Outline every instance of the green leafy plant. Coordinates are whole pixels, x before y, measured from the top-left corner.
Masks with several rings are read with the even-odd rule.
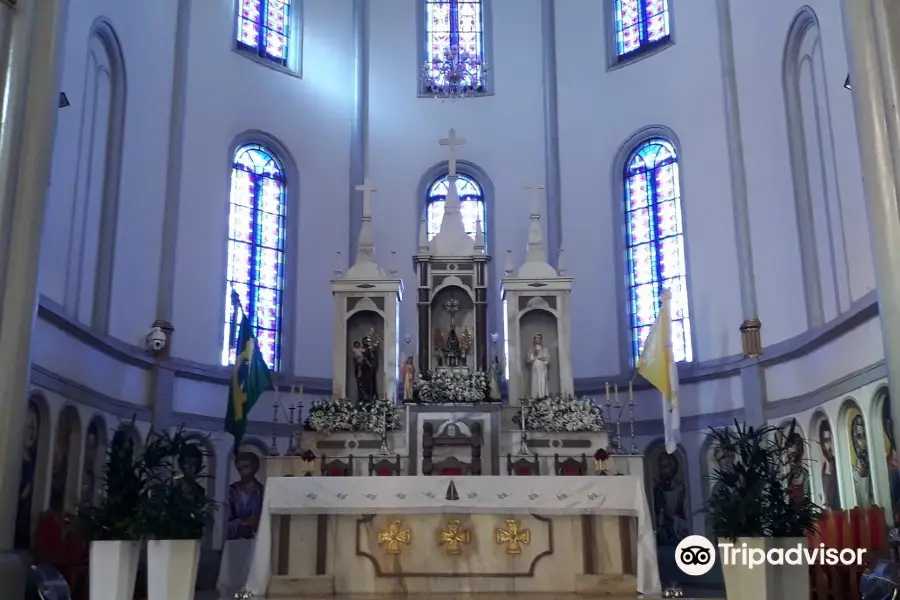
[[[207,527],[212,525],[218,503],[209,499],[200,481],[208,477],[205,471],[204,460],[206,453],[203,440],[179,428],[174,434],[164,431],[155,432],[148,440],[142,460],[146,478],[138,513],[146,539],[163,540],[187,540],[202,539]]]
[[[146,487],[147,477],[141,461],[137,459],[133,440],[129,434],[121,430],[114,435],[106,450],[106,459],[103,471],[101,495],[97,504],[80,507],[74,523],[92,540],[101,541],[138,541],[143,539],[143,529],[138,510]]]
[[[735,420],[734,426],[711,430],[710,437],[720,463],[709,476],[714,486],[705,507],[708,521],[718,539],[734,541],[738,538],[781,537],[804,537],[815,530],[823,515],[822,509],[805,494],[797,494],[792,488],[792,481],[802,474],[804,481],[809,475],[808,461],[798,456],[791,457],[791,450],[796,443],[798,433],[793,422],[787,432],[773,426],[753,427],[740,424]]]

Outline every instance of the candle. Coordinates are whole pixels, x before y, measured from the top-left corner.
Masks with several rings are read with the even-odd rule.
[[[610,387],[608,382],[606,382],[605,385],[605,402],[608,406],[610,403]]]
[[[628,395],[629,405],[633,405],[633,384],[630,380],[628,387]]]
[[[619,401],[619,395],[618,386],[617,383],[614,387],[614,392],[615,406],[618,407],[620,406]]]

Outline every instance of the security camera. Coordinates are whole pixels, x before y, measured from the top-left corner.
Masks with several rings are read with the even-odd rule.
[[[146,336],[146,346],[149,351],[155,354],[164,350],[167,345],[168,338],[166,333],[160,326],[153,326]]]

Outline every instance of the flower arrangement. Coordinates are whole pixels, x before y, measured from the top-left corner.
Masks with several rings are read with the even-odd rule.
[[[537,400],[525,408],[525,430],[554,433],[563,432],[599,432],[605,430],[606,425],[602,410],[598,404],[590,397],[579,398],[569,395],[554,394],[545,398]],[[521,424],[522,414],[521,408],[513,418],[515,423]]]
[[[416,384],[414,392],[415,402],[428,404],[445,403],[455,403],[476,404],[485,402],[487,397],[488,383],[487,375],[481,371],[470,372],[462,371],[438,371],[426,373]]]
[[[398,431],[402,429],[401,416],[397,410],[394,402],[387,399],[379,399],[372,403],[358,403],[345,399],[321,399],[313,402],[308,412],[305,424],[307,429],[324,433],[347,432],[361,432],[382,433],[383,429],[390,431]]]

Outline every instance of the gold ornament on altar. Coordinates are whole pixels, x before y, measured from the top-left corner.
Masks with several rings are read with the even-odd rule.
[[[397,555],[401,553],[401,544],[410,545],[412,537],[410,529],[401,530],[402,523],[398,520],[389,522],[387,529],[379,532],[377,538],[378,544],[384,546],[387,554]]]
[[[461,522],[458,520],[449,520],[446,525],[446,529],[438,529],[438,546],[446,546],[446,551],[448,555],[457,555],[461,554],[461,544],[469,544],[471,541],[471,535],[469,531],[460,529]]]
[[[506,520],[506,529],[496,528],[496,544],[506,546],[506,554],[515,555],[521,554],[522,546],[526,546],[530,544],[531,538],[529,529],[522,529],[520,523],[516,520]]]
[[[465,327],[459,337],[460,346],[462,353],[467,357],[472,346],[473,337],[468,327]]]
[[[371,328],[364,338],[364,342],[368,339],[369,345],[373,348],[378,348],[381,344],[382,341],[380,335],[376,332],[374,328]]]

